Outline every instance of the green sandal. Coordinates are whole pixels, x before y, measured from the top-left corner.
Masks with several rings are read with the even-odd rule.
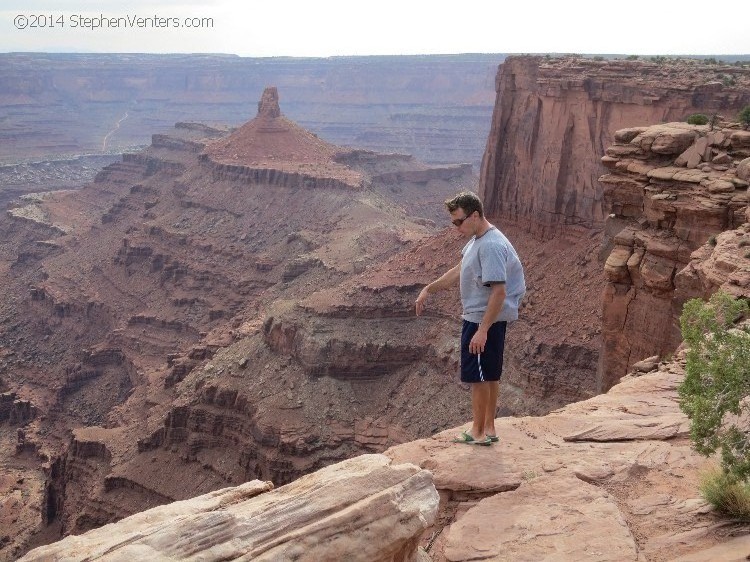
[[[491,444],[491,441],[488,437],[483,440],[477,440],[465,431],[463,431],[458,438],[452,440],[453,443],[461,443],[475,445],[480,445],[487,446]]]

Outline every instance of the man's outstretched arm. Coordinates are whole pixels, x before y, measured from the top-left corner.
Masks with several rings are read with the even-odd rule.
[[[460,263],[449,270],[436,280],[430,283],[423,288],[415,302],[417,315],[421,315],[424,309],[426,300],[429,294],[452,287],[458,283],[460,279]]]

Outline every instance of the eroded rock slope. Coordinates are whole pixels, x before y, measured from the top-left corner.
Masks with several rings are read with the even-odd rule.
[[[436,412],[423,392],[400,393],[425,373],[418,368],[425,342],[389,344],[401,320],[376,329],[373,343],[365,315],[339,325],[316,319],[298,336],[303,354],[273,343],[280,311],[296,310],[300,301],[380,262],[436,231],[435,219],[442,215],[441,200],[476,181],[469,166],[426,166],[405,155],[338,149],[299,127],[280,112],[276,93],[269,89],[255,119],[234,131],[181,122],[171,133],[155,135],[150,147],[104,169],[93,183],[80,190],[27,197],[1,219],[0,276],[7,290],[0,304],[0,438],[3,470],[2,555],[9,560],[30,546],[100,526],[146,508],[261,477],[282,484],[338,460],[385,447],[458,422],[456,405],[447,396]],[[362,358],[356,370],[333,377],[352,357]],[[382,356],[390,359],[375,372],[366,365]],[[402,396],[391,408],[389,396]],[[415,413],[396,416],[395,408]]]

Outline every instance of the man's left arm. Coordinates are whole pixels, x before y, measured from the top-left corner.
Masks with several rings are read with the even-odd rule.
[[[502,309],[506,295],[506,285],[502,282],[492,284],[487,306],[481,322],[476,332],[470,341],[469,348],[470,353],[476,354],[484,352],[488,331]]]

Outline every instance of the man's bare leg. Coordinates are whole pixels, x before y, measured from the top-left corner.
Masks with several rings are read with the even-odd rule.
[[[484,440],[486,436],[485,422],[490,401],[492,394],[492,387],[493,383],[483,382],[471,384],[472,392],[472,406],[473,420],[471,432],[472,437],[477,440]]]
[[[495,422],[499,392],[499,382],[482,383],[488,385],[490,389],[490,393],[484,420],[484,430],[486,435],[496,436],[497,434],[495,427]]]

